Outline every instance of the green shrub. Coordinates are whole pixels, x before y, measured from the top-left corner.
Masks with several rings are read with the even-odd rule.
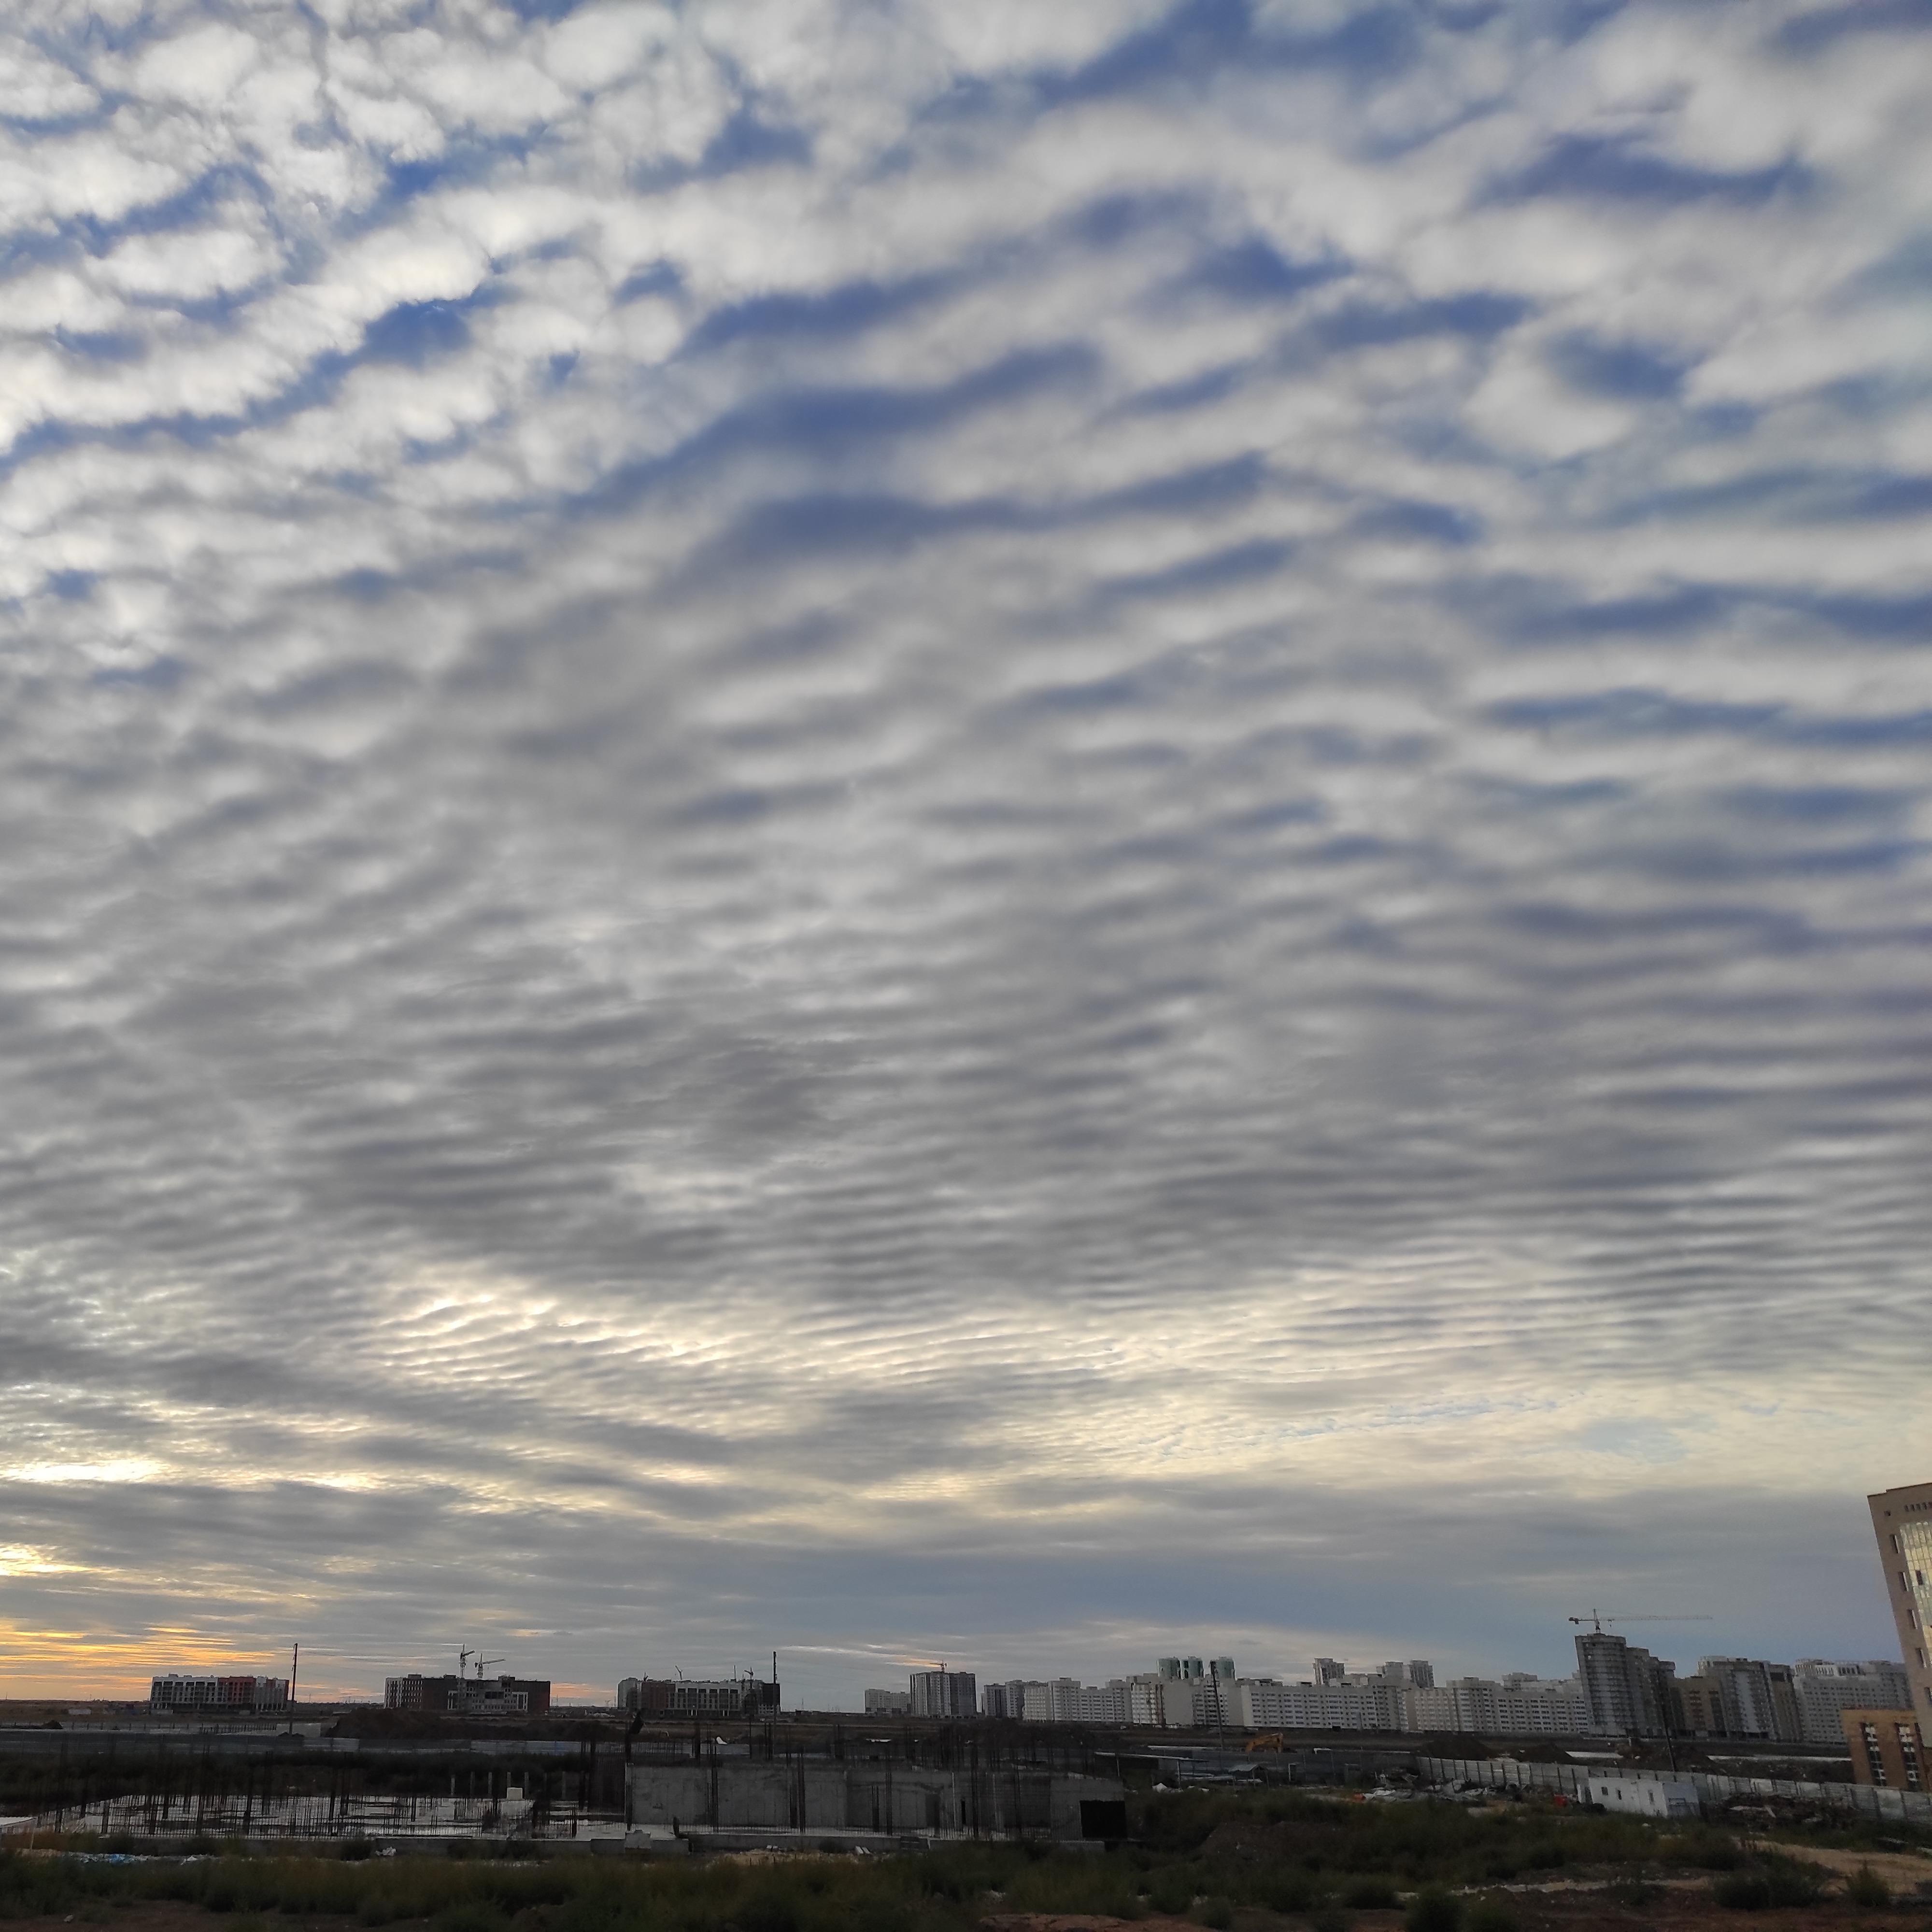
[[[1358,1910],[1394,1910],[1399,1902],[1394,1885],[1385,1877],[1364,1876],[1352,1880],[1343,1890],[1342,1903],[1348,1907]]]
[[[1149,1896],[1154,1910],[1165,1915],[1174,1916],[1186,1912],[1196,1893],[1196,1874],[1192,1866],[1171,1866],[1156,1870],[1153,1876]]]
[[[1749,1867],[1722,1874],[1712,1882],[1712,1897],[1719,1905],[1732,1910],[1758,1910],[1767,1908],[1772,1902],[1769,1881],[1761,1868]]]
[[[471,1898],[449,1904],[436,1915],[434,1922],[434,1932],[503,1932],[505,1921],[503,1915],[484,1900]]]
[[[1730,1909],[1750,1911],[1813,1904],[1822,1894],[1827,1875],[1822,1868],[1809,1862],[1772,1852],[1720,1876],[1713,1882],[1712,1894],[1718,1904]]]
[[[1520,1921],[1514,1910],[1504,1900],[1487,1896],[1476,1901],[1468,1910],[1464,1920],[1465,1932],[1519,1932]]]
[[[872,1896],[858,1899],[847,1915],[845,1922],[850,1932],[912,1932],[914,1916],[909,1906],[900,1899]]]
[[[1234,1911],[1232,1901],[1224,1896],[1216,1895],[1202,1900],[1194,1915],[1198,1923],[1215,1932],[1228,1932],[1233,1923]]]
[[[1323,1907],[1315,1913],[1311,1920],[1311,1932],[1349,1932],[1349,1921],[1343,1912],[1332,1904]]]
[[[1248,1894],[1252,1901],[1278,1913],[1297,1914],[1308,1912],[1319,1895],[1312,1879],[1305,1872],[1294,1867],[1270,1865],[1256,1874],[1249,1883]]]
[[[1406,1920],[1408,1932],[1460,1932],[1462,1917],[1461,1902],[1439,1887],[1430,1887],[1420,1892],[1410,1906]]]
[[[768,1882],[739,1905],[731,1916],[741,1932],[800,1932],[800,1918],[797,1903],[787,1890]]]
[[[1892,1890],[1887,1882],[1868,1864],[1862,1864],[1846,1882],[1846,1896],[1853,1904],[1864,1908],[1882,1908],[1892,1904]]]

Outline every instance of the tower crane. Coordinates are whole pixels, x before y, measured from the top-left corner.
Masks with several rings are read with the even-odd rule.
[[[1612,1616],[1604,1616],[1594,1609],[1586,1616],[1570,1616],[1567,1620],[1578,1626],[1588,1622],[1599,1634],[1606,1625],[1637,1622],[1680,1622],[1714,1620],[1708,1615],[1696,1614],[1676,1615],[1642,1613]]]

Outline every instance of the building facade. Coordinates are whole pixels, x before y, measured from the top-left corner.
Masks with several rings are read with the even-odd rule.
[[[940,1669],[911,1672],[909,1690],[910,1715],[916,1717],[943,1718],[968,1718],[976,1714],[977,1703],[976,1679],[974,1672],[951,1671]]]
[[[1400,1693],[1380,1679],[1346,1682],[1284,1683],[1270,1678],[1238,1679],[1232,1688],[1235,1712],[1231,1721],[1246,1729],[1339,1729],[1352,1731],[1394,1731],[1403,1727],[1399,1714]]]
[[[1399,1692],[1405,1730],[1421,1732],[1468,1732],[1512,1736],[1534,1735],[1581,1736],[1591,1730],[1588,1702],[1577,1679],[1544,1680],[1528,1673],[1510,1673],[1499,1682],[1466,1676],[1444,1685],[1404,1685]]]
[[[869,1715],[894,1715],[910,1714],[911,1706],[910,1692],[881,1688],[867,1688],[864,1694],[864,1712]],[[989,1695],[994,1687],[989,1687]]]
[[[749,1676],[740,1678],[716,1680],[675,1679],[669,1683],[670,1714],[674,1717],[704,1717],[724,1720],[752,1720],[776,1714],[779,1707],[779,1687],[776,1680],[768,1684]]]
[[[1932,1482],[1881,1491],[1868,1497],[1872,1522],[1886,1580],[1886,1589],[1911,1687],[1911,1706],[1922,1725],[1932,1722],[1932,1635],[1928,1633],[1932,1624]]]
[[[453,1673],[434,1676],[412,1672],[385,1679],[385,1708],[432,1714],[519,1719],[547,1714],[550,1709],[551,1688],[549,1680],[523,1680],[506,1674],[493,1678],[467,1677]]]
[[[190,1676],[171,1672],[152,1678],[149,1707],[155,1712],[243,1713],[284,1711],[289,1707],[289,1686],[287,1679],[248,1675]]]
[[[1658,1736],[1674,1726],[1673,1696],[1676,1666],[1612,1633],[1594,1630],[1579,1633],[1575,1639],[1579,1681],[1586,1699],[1590,1731],[1601,1735]]]
[[[1792,1682],[1798,1706],[1800,1735],[1804,1742],[1835,1745],[1843,1737],[1840,1714],[1846,1708],[1911,1708],[1912,1694],[1910,1676],[1902,1665],[1887,1659],[1852,1662],[1802,1658],[1793,1668]]]
[[[1696,1677],[1710,1686],[1717,1705],[1718,1734],[1734,1738],[1796,1742],[1802,1737],[1802,1724],[1791,1666],[1746,1658],[1706,1657],[1700,1660]]]
[[[1926,1790],[1923,1732],[1910,1708],[1845,1708],[1840,1714],[1841,1733],[1851,1756],[1854,1779],[1858,1784],[1898,1790]]]

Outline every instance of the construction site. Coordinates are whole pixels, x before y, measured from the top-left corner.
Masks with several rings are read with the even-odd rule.
[[[122,1847],[340,1841],[397,1846],[516,1844],[687,1857],[695,1851],[810,1844],[851,1850],[998,1840],[1092,1844],[1120,1838],[1130,1791],[1261,1785],[1339,1786],[1383,1779],[1542,1787],[1588,1802],[1583,1782],[1608,1758],[1648,1803],[1723,1806],[1739,1793],[1914,1820],[1932,1802],[1918,1792],[1877,1792],[1846,1783],[1841,1762],[1796,1759],[1771,1748],[1710,1755],[1627,1744],[1621,1757],[1596,1740],[1442,1741],[1370,1733],[1265,1734],[1241,1742],[1218,1732],[795,1713],[752,1721],[634,1712],[557,1712],[514,1723],[424,1708],[356,1706],[185,1723],[134,1707],[27,1707],[0,1712],[0,1832],[10,1845],[80,1832]]]

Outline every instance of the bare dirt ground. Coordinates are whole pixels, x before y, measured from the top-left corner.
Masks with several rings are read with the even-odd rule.
[[[1862,1865],[1868,1865],[1898,1894],[1912,1894],[1922,1886],[1932,1884],[1932,1857],[1919,1852],[1858,1851],[1806,1846],[1798,1848],[1767,1844],[1766,1849],[1795,1850],[1797,1856],[1820,1864],[1842,1876],[1849,1876]]]

